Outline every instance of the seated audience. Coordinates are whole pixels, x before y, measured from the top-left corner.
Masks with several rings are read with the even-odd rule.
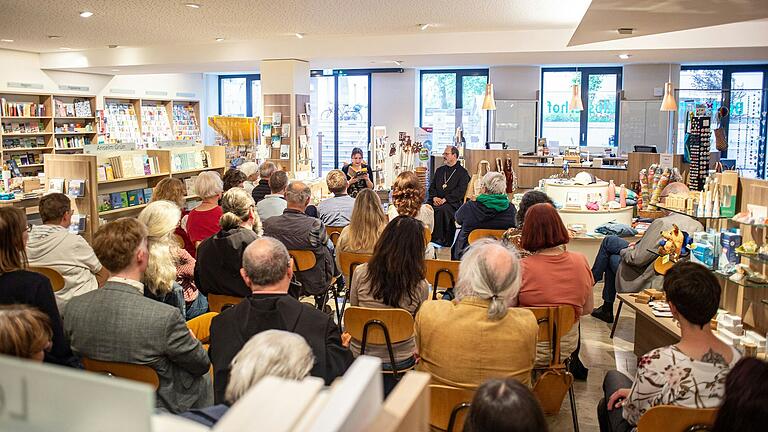
[[[263,331],[272,329],[289,331],[303,337],[313,350],[315,361],[311,375],[325,379],[326,385],[343,374],[352,362],[352,355],[342,344],[339,330],[332,317],[288,295],[288,290],[293,273],[288,252],[284,245],[275,239],[268,237],[263,237],[251,243],[243,254],[241,276],[253,294],[233,307],[226,309],[212,320],[209,354],[213,364],[215,396],[216,403],[223,403],[230,378],[230,369],[232,360],[250,338]]]
[[[580,253],[567,251],[566,246],[569,241],[569,234],[556,209],[548,204],[536,204],[527,210],[527,222],[523,225],[522,245],[525,250],[530,251],[532,255],[522,260],[522,280],[518,298],[508,298],[508,306],[539,307],[569,305],[573,307],[577,317],[589,314],[593,309],[592,276],[585,256]],[[561,340],[561,353],[563,358],[568,357],[575,350],[579,336],[577,324]],[[536,367],[548,365],[551,356],[548,342],[538,343]]]
[[[259,181],[259,168],[257,163],[248,161],[242,164],[237,168],[246,176],[246,180],[243,183],[243,187],[248,193],[252,194],[253,190],[257,185]]]
[[[213,235],[218,231],[218,222],[223,212],[219,204],[223,189],[223,183],[217,172],[206,171],[199,174],[195,182],[195,193],[202,198],[202,203],[198,206],[189,212],[187,217],[186,230],[189,235],[191,241],[196,245],[200,242]]]
[[[315,266],[309,270],[296,272],[296,277],[302,286],[302,295],[315,295],[317,300],[326,293],[333,276],[337,275],[333,254],[329,246],[330,242],[323,223],[319,219],[308,216],[304,212],[309,202],[311,194],[309,187],[304,183],[296,181],[290,184],[286,191],[286,196],[287,207],[282,215],[267,219],[264,223],[264,235],[275,238],[280,241],[290,250],[310,250],[315,254],[316,260]]]
[[[425,270],[424,258],[421,252],[424,241],[424,228],[421,222],[409,216],[398,216],[386,226],[375,246],[372,258],[369,263],[357,266],[353,274],[350,295],[350,305],[371,308],[396,308],[403,309],[415,315],[422,303],[428,299],[429,289],[428,284],[424,278]],[[415,340],[412,338],[406,341],[393,345],[394,357],[398,370],[412,366],[415,362]],[[386,367],[391,367],[391,362],[386,345],[378,345],[367,343],[365,354],[381,358]],[[361,341],[352,338],[350,348],[355,355],[360,355]],[[356,199],[360,199],[362,190]]]
[[[725,386],[725,399],[719,409],[712,432],[720,432],[738,431],[743,432],[762,432],[768,423],[768,387],[768,363],[754,358],[746,357],[738,361],[726,377]]]
[[[163,178],[154,188],[150,202],[159,201],[169,201],[177,205],[181,211],[182,221],[189,213],[185,206],[186,204],[186,190],[183,182],[176,178]],[[187,225],[184,221],[174,229],[174,235],[182,239],[184,249],[193,259],[196,255],[196,245],[191,241],[187,232],[181,225]]]
[[[479,229],[505,229],[516,226],[516,209],[509,201],[506,191],[506,179],[503,173],[491,171],[482,178],[482,193],[478,195],[475,201],[469,201],[463,204],[455,213],[456,224],[462,225],[458,236],[452,247],[451,251],[453,260],[460,260],[468,244],[468,239],[472,230]]]
[[[381,202],[377,194],[369,189],[362,189],[354,201],[354,207],[350,224],[343,228],[335,244],[336,260],[337,266],[340,268],[340,252],[346,252],[365,254],[372,254],[376,243],[387,222],[381,206]],[[341,269],[347,273],[350,269]]]
[[[173,237],[175,229],[178,225],[181,213],[178,207],[170,201],[153,201],[142,210],[137,219],[147,227],[148,233],[147,245],[149,253],[148,266],[143,279],[145,296],[165,303],[178,308],[186,319],[191,319],[206,312],[208,308],[206,297],[200,294],[194,283],[194,270],[196,261],[184,249],[180,248]]]
[[[285,198],[285,193],[289,183],[287,174],[283,171],[276,171],[269,177],[269,186],[271,193],[264,196],[257,204],[257,211],[261,220],[264,221],[272,217],[282,215],[287,205]]]
[[[470,411],[466,418],[463,432],[547,432],[548,428],[544,415],[538,401],[532,392],[524,385],[512,378],[504,379],[491,379],[482,384],[477,390],[471,402]]]
[[[204,294],[214,294],[244,297],[249,296],[251,291],[240,276],[240,270],[244,251],[249,244],[261,236],[262,231],[259,216],[256,212],[252,197],[243,188],[233,188],[222,196],[222,208],[225,213],[221,217],[220,224],[221,230],[201,243],[198,250],[198,256],[194,270],[196,286]]]
[[[51,350],[53,334],[48,316],[39,310],[31,306],[16,304],[0,305],[0,354],[43,362],[46,351]]]
[[[547,203],[554,206],[553,201],[543,192],[534,190],[530,190],[523,195],[516,213],[515,220],[515,227],[508,229],[502,236],[503,241],[511,244],[516,247],[521,258],[529,256],[530,252],[523,249],[521,241],[526,212],[529,208],[536,204],[543,203]]]
[[[224,193],[231,189],[235,187],[242,188],[244,183],[247,179],[247,176],[243,172],[238,169],[234,168],[229,168],[225,173],[224,177],[222,178],[223,184],[223,191]]]
[[[470,246],[461,261],[455,301],[428,301],[423,304],[416,316],[416,342],[420,360],[416,367],[421,371],[432,373],[432,382],[473,390],[490,378],[512,377],[526,385],[531,385],[531,373],[534,363],[538,323],[532,312],[521,308],[507,308],[507,298],[516,296],[519,289],[520,264],[515,251],[494,240],[482,239]]]
[[[272,162],[267,161],[262,163],[259,167],[259,179],[252,192],[252,197],[255,203],[257,204],[268,194],[272,193],[269,184],[269,180],[273,173],[277,171],[276,165]]]
[[[207,408],[191,410],[180,415],[209,427],[213,426],[245,393],[257,384],[263,377],[270,376],[294,380],[301,380],[308,376],[313,366],[314,358],[312,350],[302,336],[287,331],[277,330],[265,330],[251,337],[237,354],[232,361],[229,382],[226,388],[224,402]]]
[[[634,382],[619,371],[608,371],[603,382],[604,398],[598,405],[598,418],[601,431],[630,431],[646,411],[656,405],[674,405],[693,408],[717,408],[723,399],[726,377],[733,366],[740,358],[739,352],[716,337],[711,331],[710,322],[716,313],[720,302],[721,288],[716,277],[706,267],[690,262],[681,262],[672,267],[665,275],[663,287],[672,313],[680,328],[681,338],[677,344],[655,349],[640,358]]]
[[[413,171],[404,171],[397,176],[392,186],[392,203],[387,210],[387,215],[390,221],[399,215],[413,217],[421,221],[431,232],[434,228],[434,212],[431,206],[424,204],[426,194],[426,190],[419,180],[418,176]]]
[[[145,365],[155,369],[161,383],[156,392],[156,407],[175,413],[211,405],[210,380],[207,375],[210,366],[207,354],[200,343],[191,333],[177,308],[143,297],[144,286],[141,281],[148,265],[147,228],[135,218],[120,218],[101,227],[94,236],[93,247],[100,261],[112,274],[104,287],[72,299],[69,304],[65,328],[73,349],[79,355],[96,360]]]
[[[614,322],[613,306],[617,292],[638,292],[650,287],[653,280],[658,276],[652,264],[658,255],[654,253],[661,238],[661,232],[669,230],[676,224],[681,230],[691,234],[704,229],[701,223],[685,215],[668,212],[665,217],[654,220],[639,241],[631,244],[619,236],[607,236],[602,240],[601,245],[592,267],[593,278],[595,283],[604,280],[604,285],[602,293],[603,304],[592,312],[592,316],[609,323]],[[664,191],[675,192],[681,190],[687,191],[687,187],[680,183],[674,183],[667,186]]]
[[[107,271],[103,269],[91,247],[82,236],[71,233],[69,229],[73,213],[70,199],[67,195],[60,193],[51,193],[40,198],[39,212],[43,225],[34,225],[28,235],[26,251],[30,266],[48,267],[57,271],[63,276],[65,283],[63,288],[55,293],[56,301],[60,312],[63,317],[67,301],[73,297],[96,289],[105,282],[109,275]]]
[[[326,180],[329,190],[334,196],[324,200],[317,206],[318,217],[326,226],[335,227],[343,227],[349,225],[351,218],[355,199],[347,194],[348,183],[345,174],[340,170],[332,170],[326,175]]]
[[[79,362],[73,355],[64,335],[61,319],[50,281],[43,275],[25,270],[28,266],[26,251],[27,235],[27,222],[24,210],[14,207],[0,207],[0,304],[4,305],[15,304],[25,304],[37,308],[49,317],[52,333],[52,348],[45,353],[45,362],[75,367],[79,366]]]

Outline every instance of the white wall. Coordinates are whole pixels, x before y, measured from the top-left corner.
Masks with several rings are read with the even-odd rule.
[[[669,80],[670,70],[671,65],[672,82],[677,89],[679,82],[680,68],[679,64],[629,64],[624,66],[623,71],[623,81],[624,99],[629,100],[644,100],[661,99],[661,96],[654,96],[654,88],[664,88],[664,84]]]
[[[386,126],[389,137],[396,137],[398,131],[405,131],[412,136],[414,127],[418,125],[418,88],[417,73],[416,69],[405,69],[404,73],[373,73],[371,81],[371,126]]]
[[[494,85],[494,95],[496,99],[505,100],[537,100],[537,92],[540,87],[541,68],[538,66],[501,66],[489,68],[489,82]]]

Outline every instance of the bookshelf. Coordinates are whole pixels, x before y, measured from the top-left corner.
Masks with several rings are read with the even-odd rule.
[[[0,157],[4,164],[8,166],[12,177],[33,176],[43,171],[41,168],[46,155],[51,154],[54,141],[52,116],[53,96],[22,93],[0,93]]]
[[[95,144],[98,140],[98,126],[96,112],[96,97],[67,96],[53,95],[53,129],[54,135],[53,144],[55,153],[69,154],[82,152],[85,145]]]

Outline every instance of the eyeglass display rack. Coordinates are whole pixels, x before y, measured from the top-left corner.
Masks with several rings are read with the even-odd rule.
[[[690,189],[698,191],[703,190],[708,173],[710,152],[711,120],[710,116],[706,115],[705,109],[697,107],[696,113],[690,118],[688,134],[685,144],[690,154],[690,159],[688,185]]]

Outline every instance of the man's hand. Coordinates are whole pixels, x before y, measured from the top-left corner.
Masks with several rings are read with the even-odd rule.
[[[347,332],[343,332],[341,336],[341,342],[343,346],[348,348],[351,340],[351,334]]]
[[[607,403],[607,408],[609,411],[614,409],[618,409],[622,407],[627,397],[629,396],[631,389],[627,388],[619,389],[612,394]]]
[[[439,206],[445,204],[446,200],[443,198],[435,197],[433,200],[434,205]]]

